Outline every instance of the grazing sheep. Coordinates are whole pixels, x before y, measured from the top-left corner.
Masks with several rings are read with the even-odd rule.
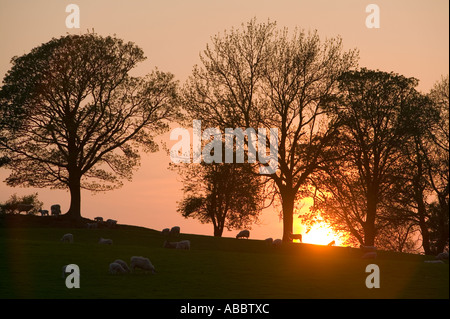
[[[116,259],[113,263],[116,263],[122,266],[122,267],[126,272],[130,272],[130,270],[126,262],[120,259]]]
[[[137,268],[147,271],[151,271],[152,273],[156,273],[155,267],[152,264],[149,259],[141,256],[134,256],[129,260],[131,260],[130,265],[131,270],[133,271]]]
[[[112,245],[113,243],[114,242],[110,239],[108,239],[100,238],[98,243],[101,244],[105,244]]]
[[[180,228],[179,226],[175,226],[171,228],[169,234],[174,236],[178,236],[180,233]]]
[[[249,230],[243,230],[239,232],[236,236],[237,239],[242,238],[246,238],[248,239],[250,235],[250,234]]]
[[[289,238],[291,240],[296,240],[294,239],[300,240],[301,243],[302,241],[302,234],[296,234],[290,233]]]
[[[166,236],[170,234],[170,229],[169,228],[165,228],[161,231],[162,235]]]
[[[95,216],[94,221],[99,222],[103,222],[103,218],[101,217],[96,217]]]
[[[98,228],[98,224],[96,223],[87,223],[87,228],[90,229]]]
[[[56,204],[51,206],[51,215],[54,216],[59,216],[61,213],[61,208],[59,204]]]
[[[442,264],[444,263],[443,260],[427,260],[423,262],[427,263],[431,263]]]
[[[109,264],[109,273],[112,274],[125,274],[126,272],[126,270],[118,263],[114,262]]]
[[[277,239],[273,240],[273,244],[272,242],[273,247],[280,247],[282,244],[282,240],[280,239]]]
[[[441,252],[443,253],[439,253],[435,258],[435,259],[440,260],[449,259],[449,253],[447,252]]]
[[[41,209],[37,212],[41,213],[41,216],[49,216],[49,211],[47,210],[43,210]]]
[[[71,233],[67,233],[66,235],[65,233],[61,239],[62,242],[66,242],[73,243],[73,235]]]
[[[166,240],[165,242],[164,240],[163,248],[174,249],[176,248],[176,243],[173,243]]]
[[[373,259],[377,258],[377,253],[374,251],[370,251],[372,252],[367,252],[360,258],[365,259]]]
[[[264,241],[266,244],[271,245],[273,244],[273,238],[269,237],[271,238],[266,238]]]
[[[107,218],[106,223],[108,227],[113,227],[117,225],[117,220],[109,219],[108,220]]]
[[[178,249],[185,250],[190,250],[190,241],[188,240],[184,240],[182,241],[176,242],[176,247],[174,248]]]
[[[16,208],[19,214],[22,212],[24,212],[28,214],[30,214],[30,212],[34,207],[33,205],[29,204],[17,204],[17,206]]]

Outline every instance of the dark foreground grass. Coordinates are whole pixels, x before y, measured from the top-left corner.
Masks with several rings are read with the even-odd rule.
[[[291,244],[275,250],[259,240],[239,240],[232,238],[217,238],[197,235],[181,234],[177,240],[190,239],[191,251],[179,251],[162,248],[163,238],[160,232],[141,228],[128,227],[113,229],[52,228],[33,227],[29,228],[13,227],[0,228],[0,298],[99,298],[206,299],[269,299],[338,298],[342,299],[379,298],[449,298],[449,264],[429,264],[423,262],[430,257],[381,251],[377,260],[363,260],[358,249],[300,244]],[[108,275],[108,264],[119,257],[129,263],[130,257],[135,255],[147,256],[156,267],[157,273],[153,275],[141,272],[125,275]],[[62,265],[76,263],[80,268],[80,289],[67,289],[62,275]],[[369,263],[378,264],[380,271],[380,289],[368,289],[364,283],[369,274],[364,271]],[[76,241],[72,244],[65,244],[59,241],[62,235],[71,231]],[[115,242],[110,247],[97,244],[99,237],[110,238]]]

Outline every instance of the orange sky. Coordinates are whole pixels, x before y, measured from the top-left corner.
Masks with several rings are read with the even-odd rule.
[[[211,36],[246,22],[255,17],[260,21],[270,20],[276,21],[279,27],[317,29],[322,39],[341,35],[346,49],[356,48],[360,50],[360,66],[394,72],[420,79],[419,90],[426,92],[442,76],[449,73],[449,0],[393,0],[385,1],[339,0],[300,1],[290,0],[275,1],[263,0],[219,0],[215,1],[203,0],[188,1],[184,0],[155,1],[143,0],[102,0],[90,1],[74,0],[70,1],[52,0],[0,0],[0,74],[2,78],[11,66],[9,62],[12,56],[28,53],[31,49],[51,39],[69,33],[83,33],[93,29],[100,35],[114,35],[127,41],[133,41],[144,50],[147,59],[133,71],[133,75],[144,75],[157,66],[160,70],[172,72],[182,82],[187,78],[194,64],[199,63],[198,53],[205,48]],[[175,173],[167,169],[170,159],[165,152],[142,155],[142,165],[135,174],[132,182],[126,182],[123,188],[111,192],[92,195],[87,192],[82,192],[82,215],[91,218],[98,216],[116,219],[121,223],[140,225],[156,229],[179,225],[184,232],[212,235],[212,225],[203,225],[192,219],[186,220],[176,213],[176,201],[181,199],[181,186]],[[46,209],[58,202],[64,212],[69,208],[69,192],[44,189],[11,188],[0,183],[0,202],[4,202],[14,193],[21,195],[37,192]],[[252,227],[251,238],[282,237],[282,226],[276,212],[268,210],[262,215],[261,225]],[[77,4],[80,9],[81,29],[67,29],[65,23],[66,16],[65,7],[71,3]],[[364,25],[367,14],[364,7],[375,2],[380,8],[380,29],[369,29]],[[4,180],[8,173],[5,169],[0,169],[0,180]],[[238,231],[225,232],[223,236],[234,236]]]

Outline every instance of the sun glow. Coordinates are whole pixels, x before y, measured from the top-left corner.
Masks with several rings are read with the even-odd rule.
[[[315,224],[307,231],[303,233],[302,239],[303,243],[306,243],[322,245],[326,245],[334,241],[336,246],[342,245],[345,240],[345,236],[335,233],[331,227],[327,223],[323,222],[318,222],[320,223]]]

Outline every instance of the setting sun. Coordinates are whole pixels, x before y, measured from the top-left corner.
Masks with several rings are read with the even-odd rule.
[[[302,242],[305,243],[322,245],[326,245],[334,240],[336,246],[344,245],[346,235],[338,234],[326,223],[322,221],[315,224],[308,230],[301,232],[303,236],[302,238]],[[294,240],[294,242],[299,242],[298,240]]]

